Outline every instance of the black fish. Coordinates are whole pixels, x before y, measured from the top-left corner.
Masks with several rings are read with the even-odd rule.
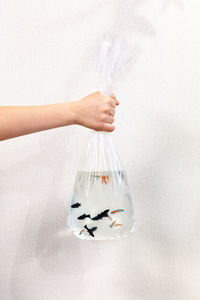
[[[98,229],[97,228],[97,227],[88,228],[86,224],[84,227],[87,231],[89,234],[89,236],[90,234],[93,238],[94,236],[93,232]]]
[[[109,217],[108,216],[109,209],[107,209],[105,210],[93,218],[90,219],[97,221],[95,220],[99,220],[105,217]]]
[[[84,220],[86,218],[90,218],[90,214],[88,215],[84,214],[80,216],[76,219],[80,220]]]
[[[81,204],[77,202],[78,203],[76,203],[72,205],[71,204],[71,208],[77,208],[81,206]]]

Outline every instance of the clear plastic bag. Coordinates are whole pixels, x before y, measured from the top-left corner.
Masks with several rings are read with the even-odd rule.
[[[91,130],[91,135],[88,146],[85,153],[83,163],[76,176],[73,194],[68,221],[69,225],[76,236],[82,239],[98,240],[113,239],[127,236],[134,229],[134,220],[133,205],[129,189],[126,173],[115,149],[113,145],[110,132],[98,132]],[[100,50],[99,61],[97,65],[97,87],[100,92],[108,96],[113,92],[116,86],[122,79],[139,56],[140,51],[137,47],[133,47],[128,44],[121,38],[107,38],[103,37],[100,41]]]

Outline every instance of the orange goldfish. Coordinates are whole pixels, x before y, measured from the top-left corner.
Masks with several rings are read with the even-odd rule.
[[[105,183],[105,184],[109,183],[109,176],[101,176],[102,178],[102,184]]]
[[[115,220],[115,222],[114,220],[110,226],[112,228],[115,224],[117,220]]]
[[[113,214],[124,211],[123,209],[119,209],[112,211],[111,214]]]
[[[116,221],[118,220],[114,220],[111,225],[108,225],[112,228],[115,227],[122,226],[122,224],[117,224]]]
[[[115,224],[115,227],[122,226],[122,224]]]
[[[86,230],[84,229],[82,229],[79,234],[80,235]]]

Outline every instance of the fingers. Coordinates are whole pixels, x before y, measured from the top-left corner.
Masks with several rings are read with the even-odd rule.
[[[115,126],[113,125],[115,113],[115,109],[118,104],[119,106],[119,102],[116,97],[114,93],[113,93],[109,96],[101,95],[103,100],[101,106],[101,121],[99,125],[96,129],[96,130],[112,132],[115,128]]]
[[[105,131],[110,132],[114,131],[115,128],[113,124],[105,123],[104,122],[103,129],[101,130]]]
[[[110,96],[106,96],[100,93],[102,92],[98,91],[97,92],[93,93],[99,96],[97,97],[101,96],[105,97],[109,99],[113,100],[113,104],[114,106],[119,105],[119,102],[116,97],[114,93],[113,94],[112,92]]]
[[[104,114],[104,121],[103,119],[105,129],[103,130],[107,131],[111,131],[110,132],[114,130],[114,125],[110,125],[114,122],[115,110],[115,108],[118,102],[114,94],[112,94],[111,97],[107,97],[106,102],[107,102],[105,107]]]
[[[110,132],[114,131],[115,127],[113,124],[114,120],[114,117],[110,116],[112,115],[105,114],[103,119],[101,123],[100,124],[100,125],[97,130],[100,131],[105,131]]]
[[[111,97],[106,97],[105,101],[107,105],[108,109],[109,108],[111,107],[115,109],[116,108],[116,104],[117,105],[120,103],[116,100],[115,100]]]
[[[104,122],[107,123],[112,124],[114,121],[114,117],[110,115],[105,115]]]
[[[119,105],[119,102],[113,92],[110,96],[115,102],[116,105]]]
[[[108,111],[108,114],[112,116],[113,118],[115,115],[115,110],[116,109],[112,108]]]

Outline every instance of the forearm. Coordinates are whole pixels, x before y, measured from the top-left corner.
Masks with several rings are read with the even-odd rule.
[[[79,100],[73,102],[36,106],[4,106],[0,107],[0,141],[36,132],[55,128],[69,125],[76,124],[100,131],[108,131],[110,132],[114,130],[114,125],[112,124],[114,121],[115,108],[119,103],[114,94],[109,97],[103,95],[97,91]]]
[[[76,118],[75,113],[73,107],[74,103],[63,103],[47,105],[35,106],[6,106],[0,107],[0,140],[3,140],[28,134],[40,131],[46,130],[63,126],[75,124]]]

